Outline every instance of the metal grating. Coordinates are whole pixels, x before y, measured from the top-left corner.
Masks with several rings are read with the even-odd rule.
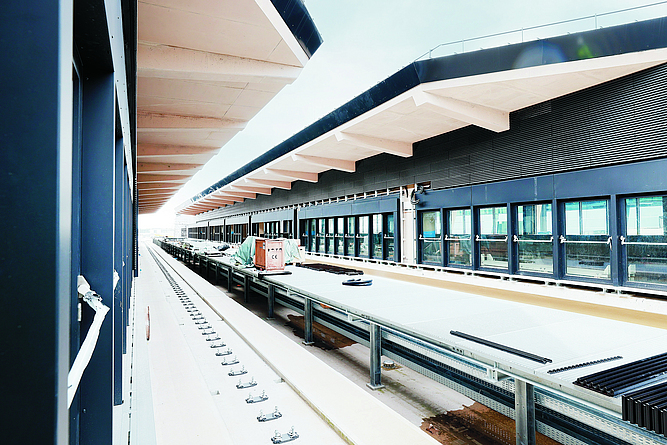
[[[663,435],[667,434],[667,382],[662,384],[654,385],[622,396],[622,407],[623,419],[639,426]]]
[[[667,353],[657,355],[585,376],[578,378],[574,384],[611,397],[615,396],[653,378],[667,373]]]

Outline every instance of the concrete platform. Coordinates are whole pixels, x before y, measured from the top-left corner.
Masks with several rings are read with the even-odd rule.
[[[142,277],[153,276],[142,287],[154,296],[144,301],[151,306],[151,339],[148,344],[157,443],[229,443],[240,444],[269,443],[274,431],[287,432],[293,424],[300,437],[296,443],[334,444],[338,443],[373,444],[385,442],[419,444],[438,443],[417,427],[312,355],[301,345],[297,345],[160,249],[154,249],[173,269],[171,275],[196,304],[211,325],[242,363],[249,372],[242,380],[254,377],[258,384],[256,393],[265,390],[270,400],[253,406],[244,403],[249,391],[235,389],[238,377],[227,377],[228,368],[220,365],[222,358],[217,357],[194,324],[146,249],[142,248]],[[276,404],[284,417],[264,424],[256,421],[260,408],[266,413],[272,412]]]

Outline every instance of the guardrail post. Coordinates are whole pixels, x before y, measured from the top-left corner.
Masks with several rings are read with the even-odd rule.
[[[275,286],[272,284],[268,284],[268,318],[273,320],[274,316],[275,293]]]
[[[227,274],[227,290],[230,291],[232,290],[233,282],[233,276],[232,267],[230,266],[226,268]]]
[[[381,382],[381,327],[374,323],[370,323],[370,382],[366,384],[370,389],[375,390],[384,388]]]
[[[249,299],[250,287],[250,279],[249,275],[244,274],[243,278],[244,288],[244,303],[248,303]]]
[[[534,387],[525,381],[515,378],[515,413],[516,435],[516,445],[536,445],[535,420]]]
[[[309,298],[305,298],[304,305],[304,340],[303,344],[308,345],[314,345],[313,336],[313,317],[312,300]]]

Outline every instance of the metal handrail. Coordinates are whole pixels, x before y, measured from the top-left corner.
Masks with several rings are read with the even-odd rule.
[[[451,238],[447,235],[446,234],[444,240],[447,241],[469,241],[472,239],[470,234],[468,238],[456,237],[451,237]]]
[[[521,42],[524,42],[524,32],[559,25],[587,20],[594,19],[594,29],[598,28],[597,17],[602,17],[657,6],[667,4],[667,0],[654,3],[635,7],[627,8],[609,12],[560,21],[528,27],[481,36],[468,39],[462,39],[437,45],[415,59],[414,62],[418,61],[428,55],[429,60],[432,58],[432,53],[437,49],[444,46],[455,45],[461,44],[461,53],[465,53],[465,43],[469,43],[494,37],[498,37],[512,34],[521,33]],[[454,51],[450,54],[455,54],[458,52]]]
[[[430,241],[440,241],[441,239],[441,237],[424,237],[420,235],[419,240]]]
[[[659,246],[667,246],[667,243],[662,243],[642,242],[630,242],[625,240],[627,239],[623,236],[620,236],[621,245],[638,245]]]
[[[508,240],[508,236],[506,236],[502,239],[497,239],[481,238],[480,235],[476,235],[475,237],[475,241],[480,242],[484,241],[495,242],[507,242]]]
[[[605,244],[609,245],[609,248],[612,249],[612,238],[613,237],[609,236],[606,241],[583,240],[568,240],[562,235],[561,234],[558,241],[562,244],[568,243],[575,244]]]
[[[553,236],[549,237],[551,238],[547,240],[539,240],[523,239],[519,239],[517,235],[513,235],[513,242],[518,243],[552,243],[553,241]]]

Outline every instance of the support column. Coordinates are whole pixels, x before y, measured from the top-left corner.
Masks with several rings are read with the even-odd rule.
[[[384,388],[381,382],[381,327],[375,323],[371,323],[370,326],[370,382],[366,385],[373,390]]]
[[[81,216],[81,271],[93,290],[100,295],[104,304],[110,308],[114,308],[114,289],[113,282],[114,260],[114,237],[115,133],[115,98],[114,77],[113,73],[91,78],[83,83],[83,121],[88,123],[83,126],[83,136]],[[114,324],[115,310],[110,310],[100,328],[97,345],[80,383],[80,444],[110,445],[112,441],[114,390]],[[81,337],[85,336],[92,323],[95,312],[84,303],[81,327]]]
[[[536,445],[535,420],[534,389],[533,385],[519,379],[515,379],[515,413],[516,435],[516,445]]]
[[[243,274],[244,298],[244,303],[248,303],[249,299],[250,285],[250,277],[251,276]]]
[[[226,268],[227,274],[227,290],[230,291],[232,290],[233,282],[233,270],[231,266]]]
[[[314,345],[313,336],[313,329],[312,327],[313,323],[313,319],[312,300],[309,298],[305,298],[304,307],[304,340],[303,344],[308,345]]]
[[[273,320],[274,316],[275,293],[275,287],[273,284],[269,284],[268,287],[268,318]]]
[[[124,283],[122,279],[123,269],[123,238],[122,234],[124,209],[123,204],[123,188],[126,176],[124,172],[124,153],[123,138],[115,140],[115,162],[114,180],[115,184],[114,195],[114,229],[113,238],[114,242],[113,253],[113,272],[118,275],[118,280],[113,290],[113,337],[114,346],[113,350],[114,384],[114,405],[119,405],[123,403],[122,392],[122,368],[123,362],[122,358],[125,327],[123,315],[126,309],[123,303],[123,291]]]

